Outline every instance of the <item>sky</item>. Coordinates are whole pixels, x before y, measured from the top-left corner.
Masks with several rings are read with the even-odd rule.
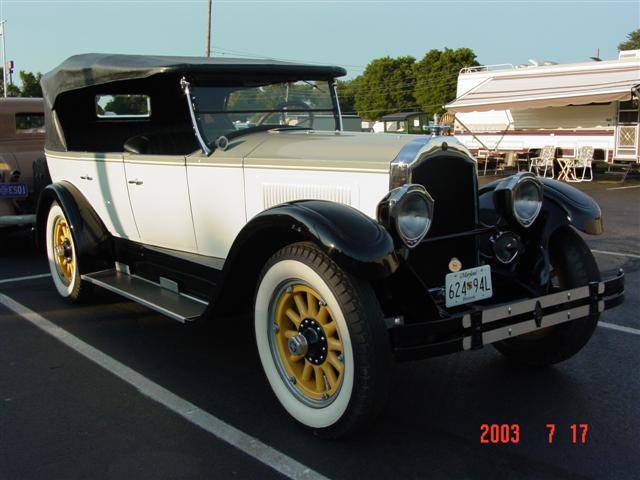
[[[350,78],[359,75],[370,60],[383,56],[411,55],[419,59],[430,49],[468,47],[474,50],[481,64],[525,63],[530,59],[555,61],[560,63],[584,61],[595,55],[598,48],[602,59],[617,59],[617,45],[625,39],[627,33],[640,27],[640,0],[564,0],[494,1],[370,0],[213,0],[213,22],[212,45],[214,55],[261,57],[345,66]],[[0,0],[0,17],[6,20],[6,42],[7,58],[15,61],[15,70],[47,72],[72,54],[93,52],[182,55],[204,55],[207,7],[207,0]]]

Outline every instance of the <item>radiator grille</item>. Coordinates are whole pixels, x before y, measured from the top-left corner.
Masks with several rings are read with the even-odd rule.
[[[353,206],[352,199],[352,189],[346,186],[290,184],[264,183],[262,187],[263,208],[267,208],[290,201],[306,199],[322,200],[326,200]]]
[[[412,183],[422,184],[435,200],[433,225],[423,243],[411,252],[409,262],[428,287],[443,286],[445,274],[449,273],[448,265],[451,258],[456,256],[462,263],[462,269],[472,268],[478,265],[478,256],[475,236],[470,236],[439,240],[432,240],[437,237],[474,230],[476,226],[477,212],[477,185],[475,165],[472,159],[451,155],[441,155],[427,160],[418,166],[412,173]]]

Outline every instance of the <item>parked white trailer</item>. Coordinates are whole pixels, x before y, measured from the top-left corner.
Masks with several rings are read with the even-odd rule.
[[[580,146],[594,146],[595,158],[608,161],[639,161],[639,113],[637,92],[640,87],[640,50],[620,52],[618,60],[565,64],[551,64],[523,66],[503,65],[472,67],[461,70],[458,79],[457,98],[445,107],[456,116],[455,135],[471,150],[483,149],[518,152],[525,152],[548,145],[557,147],[561,156],[573,156]]]

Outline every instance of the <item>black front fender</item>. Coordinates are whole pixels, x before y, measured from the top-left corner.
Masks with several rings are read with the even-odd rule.
[[[599,206],[592,198],[574,187],[553,179],[540,178],[543,188],[544,201],[539,216],[531,226],[526,229],[503,218],[496,207],[493,194],[496,187],[502,180],[485,185],[479,191],[480,220],[487,225],[496,225],[500,228],[517,231],[526,243],[526,251],[520,260],[521,270],[527,277],[525,282],[535,287],[540,291],[544,291],[549,282],[550,265],[549,248],[549,243],[554,233],[563,228],[573,227],[588,234],[601,234],[603,230],[602,214]]]
[[[109,259],[113,258],[113,249],[111,236],[99,217],[79,190],[69,182],[64,181],[51,184],[44,188],[38,201],[36,226],[38,243],[41,248],[45,249],[47,219],[51,205],[55,201],[61,207],[70,226],[78,260],[81,274],[89,273],[106,267],[109,263]]]
[[[545,178],[539,178],[543,186],[544,199],[540,215],[531,227],[531,231],[538,231],[548,239],[555,230],[562,226],[570,225],[588,234],[598,235],[603,232],[602,212],[599,206],[592,198],[576,188],[556,180]],[[496,224],[501,220],[500,215],[495,206],[493,198],[493,192],[502,179],[483,186],[479,191],[480,219],[487,224]]]
[[[262,212],[251,219],[238,235],[227,258],[227,262],[231,267],[241,253],[247,255],[246,247],[266,234],[298,237],[303,241],[309,241],[314,243],[342,268],[356,276],[368,279],[383,278],[392,274],[399,265],[395,251],[393,239],[383,226],[354,208],[333,202],[318,200],[304,200],[279,205]]]
[[[226,259],[219,284],[211,299],[209,313],[215,314],[245,311],[253,304],[253,296],[262,269],[270,257],[281,248],[294,243],[303,242],[313,243],[344,270],[359,278],[373,280],[387,277],[397,270],[399,263],[391,236],[379,223],[353,208],[332,202],[317,200],[303,200],[279,205],[262,212],[249,221],[237,236]]]

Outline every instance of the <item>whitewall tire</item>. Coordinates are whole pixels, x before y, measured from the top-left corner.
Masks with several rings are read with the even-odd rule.
[[[72,232],[72,227],[58,203],[53,202],[50,207],[46,224],[46,247],[48,262],[54,285],[61,296],[75,300],[79,300],[87,294],[90,286],[81,281],[78,258],[76,252],[76,248]]]
[[[296,244],[284,248],[275,254],[264,267],[256,292],[254,318],[255,335],[259,356],[268,381],[279,402],[295,420],[323,436],[336,437],[350,433],[367,423],[383,407],[387,395],[391,364],[390,350],[381,310],[371,286],[345,273],[321,251],[309,244]]]

